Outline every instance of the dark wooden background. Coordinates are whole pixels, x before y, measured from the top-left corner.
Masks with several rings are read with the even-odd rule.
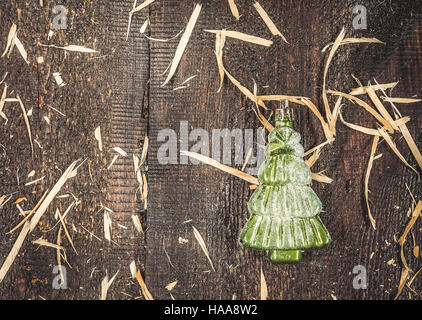
[[[109,299],[142,299],[138,284],[130,278],[129,263],[135,259],[152,294],[156,299],[170,299],[166,284],[179,281],[171,293],[175,299],[260,299],[260,267],[268,282],[268,299],[393,299],[400,279],[399,249],[393,238],[400,235],[408,221],[406,214],[411,202],[405,183],[419,200],[422,189],[415,174],[404,167],[384,142],[378,148],[383,157],[375,162],[370,181],[372,208],[378,227],[375,231],[369,226],[363,194],[363,184],[372,138],[353,131],[338,122],[336,142],[325,148],[313,171],[322,170],[335,181],[331,184],[313,183],[324,205],[323,219],[334,241],[328,248],[306,254],[301,264],[275,266],[268,263],[263,253],[241,248],[236,239],[248,216],[246,204],[251,194],[247,183],[208,166],[162,165],[157,162],[157,134],[163,127],[178,131],[180,121],[189,121],[190,128],[202,128],[210,132],[215,128],[258,128],[260,124],[251,110],[251,103],[227,80],[218,94],[219,78],[214,52],[214,36],[202,30],[227,28],[267,38],[271,36],[249,0],[237,0],[241,17],[238,22],[233,18],[226,1],[204,1],[201,14],[174,78],[162,89],[163,73],[173,57],[179,38],[168,42],[149,41],[138,32],[147,17],[152,23],[146,34],[156,38],[170,38],[184,28],[194,8],[194,1],[159,0],[133,17],[129,39],[125,40],[128,16],[133,0],[107,1],[45,1],[42,7],[39,2],[6,0],[0,4],[0,47],[3,52],[11,24],[18,23],[18,35],[28,52],[31,63],[27,66],[15,48],[10,59],[0,58],[0,73],[9,72],[6,82],[22,99],[27,110],[33,108],[31,123],[33,136],[44,148],[35,147],[35,156],[32,160],[23,118],[18,104],[6,104],[5,111],[9,118],[8,125],[0,124],[0,194],[16,192],[15,196],[26,196],[25,209],[32,208],[45,190],[53,185],[66,167],[77,158],[87,158],[93,174],[90,180],[87,163],[82,166],[77,177],[69,181],[61,193],[72,192],[81,200],[81,205],[71,211],[67,219],[77,250],[77,256],[66,241],[69,285],[67,290],[52,290],[53,266],[57,264],[55,249],[35,246],[31,242],[41,236],[55,243],[57,231],[46,232],[55,222],[53,217],[56,206],[64,211],[71,199],[55,200],[42,220],[42,224],[26,241],[0,288],[0,299],[98,299],[102,277],[120,271],[108,294]],[[320,49],[335,39],[344,25],[350,37],[376,37],[388,44],[341,46],[329,70],[328,88],[346,92],[355,85],[352,74],[365,83],[375,77],[379,83],[400,81],[394,91],[394,97],[422,96],[422,23],[420,1],[280,1],[260,0],[261,4],[289,41],[287,45],[274,38],[275,43],[269,48],[227,39],[224,54],[225,67],[244,85],[252,90],[254,79],[261,94],[284,94],[308,96],[322,109],[321,89],[324,63],[327,56]],[[131,155],[141,149],[146,134],[150,139],[148,162],[148,210],[143,212],[143,204],[133,199],[137,185]],[[296,109],[295,127],[302,133],[305,150],[325,141],[317,119],[305,108]],[[5,234],[21,219],[11,200],[0,212],[0,262],[4,261],[17,235]],[[420,104],[399,105],[402,114],[413,118],[408,126],[418,145],[422,148],[422,109]],[[49,42],[47,35],[54,15],[51,8],[62,3],[68,10],[68,30],[59,30]],[[357,106],[347,102],[343,110],[347,121],[374,127],[374,121]],[[37,46],[37,42],[60,45],[82,45],[101,51],[95,55],[64,52],[56,49]],[[368,30],[354,30],[352,9],[358,3],[368,8]],[[103,237],[102,205],[112,209],[114,243],[109,244]],[[368,287],[365,291],[352,289],[354,265],[364,265],[368,273]],[[207,245],[216,270],[212,271],[192,232],[192,224],[200,231]],[[105,169],[113,157],[112,146],[119,146],[130,153],[128,158],[119,158],[110,170]],[[34,168],[37,177],[47,176],[40,184],[24,187],[25,177]],[[416,164],[403,140],[395,135],[395,140],[409,163]],[[146,234],[138,234],[131,222],[131,214],[139,214]],[[100,124],[105,151],[98,152],[94,131]],[[60,71],[67,85],[59,89],[50,73]],[[411,258],[410,245],[406,249],[409,265],[415,270],[422,265],[419,259]],[[196,74],[188,89],[173,91],[174,87]],[[406,290],[400,299],[420,299],[419,295]],[[422,240],[419,222],[414,226],[416,243]],[[417,277],[413,286],[418,293],[421,289],[422,280]],[[67,117],[58,116],[48,105],[60,109]],[[37,55],[46,58],[44,65],[34,62]],[[92,238],[81,226],[103,239]],[[178,237],[190,240],[185,244],[179,244]],[[386,264],[394,258],[398,266]],[[42,117],[50,116],[50,126]],[[127,230],[117,227],[118,223],[127,226]],[[22,180],[17,184],[17,172]]]

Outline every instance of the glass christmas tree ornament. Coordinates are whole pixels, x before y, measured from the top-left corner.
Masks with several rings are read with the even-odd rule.
[[[319,217],[322,206],[321,201],[310,186],[311,180],[311,172],[303,158],[305,152],[300,142],[301,135],[293,129],[287,100],[284,107],[276,111],[276,125],[273,131],[269,134],[268,143],[265,150],[266,158],[260,167],[258,174],[259,186],[252,195],[248,203],[250,218],[240,234],[240,241],[242,245],[255,249],[268,251],[268,259],[274,263],[292,263],[299,262],[303,251],[324,247],[329,244],[331,240],[328,232]]]

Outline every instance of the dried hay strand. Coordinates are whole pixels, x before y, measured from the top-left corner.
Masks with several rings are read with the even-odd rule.
[[[247,34],[240,32],[228,30],[203,30],[206,32],[217,34],[219,33],[225,36],[246,42],[252,43],[258,45],[269,47],[273,44],[273,41],[269,40],[259,37]]]
[[[141,288],[142,293],[146,301],[147,300],[154,300],[153,296],[152,295],[148,289],[146,285],[139,269],[138,269],[136,274],[136,278]]]
[[[239,20],[240,17],[238,9],[236,4],[234,0],[228,0],[228,2],[232,15],[237,19],[235,20]]]
[[[205,255],[208,260],[213,271],[215,272],[215,268],[214,267],[208,251],[207,247],[203,238],[199,231],[193,226],[192,225],[194,235],[200,246]]]
[[[272,34],[272,35],[281,37],[281,38],[284,42],[288,43],[288,42],[284,36],[283,36],[274,23],[268,15],[267,13],[257,1],[253,4],[253,5],[260,16]]]
[[[174,74],[182,57],[183,54],[188,43],[201,11],[202,5],[198,3],[195,8],[190,18],[176,50],[176,52],[171,64],[168,76],[164,82],[161,86],[162,87],[164,86],[170,81]]]
[[[371,149],[370,156],[367,169],[366,171],[365,180],[365,187],[364,192],[366,204],[367,205],[368,215],[369,219],[374,230],[376,229],[376,221],[373,217],[370,209],[369,200],[369,190],[368,185],[369,187],[369,181],[370,173],[372,169],[374,158],[376,150],[379,140],[379,136],[375,134],[373,141],[373,143]]]
[[[386,43],[381,41],[376,38],[367,38],[363,37],[361,38],[344,38],[340,43],[340,45],[348,44],[363,43],[372,43],[383,44],[385,45]],[[324,52],[331,46],[334,44],[332,43],[327,44],[321,51]]]

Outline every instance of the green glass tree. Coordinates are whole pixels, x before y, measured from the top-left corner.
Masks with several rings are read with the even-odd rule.
[[[328,232],[319,217],[322,206],[321,201],[310,186],[311,180],[311,171],[303,159],[304,153],[303,147],[300,143],[300,134],[293,130],[287,107],[276,112],[276,125],[273,131],[269,134],[268,141],[265,151],[266,159],[259,169],[258,175],[259,185],[248,202],[248,209],[251,215],[240,235],[240,241],[245,247],[268,251],[268,257],[272,263],[292,263],[299,262],[303,251],[323,247],[329,244],[331,240]]]

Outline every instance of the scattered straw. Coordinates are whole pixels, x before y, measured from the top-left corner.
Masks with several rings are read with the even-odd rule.
[[[139,5],[133,8],[130,13],[132,14],[141,10],[153,3],[156,0],[147,0],[145,1]],[[136,0],[135,3],[136,5]]]
[[[41,181],[46,177],[44,176],[41,177],[37,179],[26,183],[25,186],[29,186],[37,183],[40,181]]]
[[[31,150],[32,158],[34,155],[34,148],[33,144],[32,139],[31,129],[26,111],[22,101],[19,96],[18,94],[17,97],[17,98],[21,108],[23,116],[26,126],[28,133],[28,137],[30,141]]]
[[[9,31],[6,47],[1,57],[3,57],[7,54],[9,55],[14,45],[14,41],[13,41],[16,35],[17,29],[17,27],[15,23],[13,23]]]
[[[2,266],[0,269],[0,283],[2,282],[4,278],[10,267],[14,261],[19,252],[26,237],[30,229],[30,223],[26,222],[23,227],[17,239]]]
[[[379,40],[376,38],[368,38],[362,37],[364,38],[344,38],[340,43],[340,45],[348,44],[361,43],[373,43],[384,44],[386,43]],[[327,44],[322,50],[322,52],[325,52],[329,47],[333,45],[333,43],[329,43],[331,44]]]
[[[77,255],[77,252],[72,240],[68,231],[64,220],[64,216],[68,215],[67,214],[76,203],[75,201],[70,205],[69,206],[65,212],[63,216],[61,215],[59,210],[57,210],[57,213],[59,217],[61,223],[65,232],[65,234],[68,240]]]
[[[33,244],[36,244],[40,246],[44,246],[49,247],[60,250],[64,250],[64,247],[61,246],[56,244],[51,243],[41,237],[40,238],[34,241],[33,240]]]
[[[109,278],[107,274],[103,279],[101,283],[101,295],[100,300],[106,300],[107,298],[107,294],[110,287],[119,272],[118,270],[115,275],[109,280]]]
[[[101,134],[101,129],[99,125],[95,130],[94,134],[95,136],[95,138],[98,142],[98,147],[101,152],[103,151],[102,139]]]
[[[399,284],[398,291],[394,299],[395,300],[400,296],[405,285],[407,280],[408,276],[410,270],[407,268],[403,268],[401,274],[400,282]]]
[[[168,284],[165,288],[169,291],[170,291],[175,287],[178,282],[177,280],[173,282]]]
[[[119,154],[120,155],[124,157],[126,157],[128,155],[126,151],[125,152],[122,148],[118,147],[113,147],[113,150]]]
[[[396,98],[391,97],[381,96],[382,99],[387,102],[400,103],[408,104],[409,103],[414,103],[422,101],[422,99],[408,98],[402,98],[394,97]]]
[[[221,33],[221,35],[232,38],[251,43],[268,47],[272,45],[274,43],[270,40],[269,40],[255,36],[250,35],[243,33],[235,31],[225,30],[205,30],[203,31],[208,32],[216,34]]]
[[[239,20],[240,17],[239,12],[234,0],[228,0],[228,2],[231,12],[236,19]]]
[[[261,300],[267,300],[268,296],[268,290],[264,274],[261,265],[260,274],[260,295]]]
[[[61,254],[60,250],[61,244],[61,234],[62,228],[60,225],[57,236],[57,242],[56,255],[59,272],[61,279],[62,284],[65,280],[62,267],[61,260]]]
[[[365,188],[364,193],[367,207],[368,211],[368,216],[370,221],[373,228],[376,229],[376,221],[373,217],[370,209],[369,200],[369,187],[368,189],[369,183],[369,179],[371,170],[373,165],[374,157],[379,140],[379,136],[375,135],[374,137],[373,144],[372,144],[370,156],[366,173],[365,178]]]
[[[143,233],[144,232],[141,224],[140,221],[139,217],[135,214],[131,216],[133,223],[136,229],[139,233]]]
[[[202,154],[181,150],[181,154],[191,157],[212,166],[237,177],[247,181],[252,184],[258,184],[258,179],[244,172],[239,170],[220,163],[217,161],[211,158],[201,155]]]
[[[398,149],[396,145],[393,141],[388,133],[382,128],[378,128],[378,130],[382,137],[383,137],[390,147],[398,157],[404,164],[415,172],[418,176],[419,178],[419,174],[417,170],[408,163]]]
[[[384,106],[376,94],[374,89],[370,87],[366,89],[366,91],[371,100],[374,104],[384,119],[390,124],[393,129],[394,130],[398,130],[398,128],[391,116],[385,108]]]
[[[217,91],[219,93],[222,87],[225,73],[224,71],[223,62],[223,50],[225,43],[226,38],[224,34],[223,36],[220,31],[216,34],[215,53],[219,72],[220,76],[220,83],[219,88]]]
[[[374,129],[361,126],[347,122],[343,119],[342,113],[340,113],[340,119],[343,124],[352,129],[369,135],[380,136],[381,136],[377,129]]]
[[[422,157],[421,153],[418,148],[407,127],[406,124],[402,123],[404,124],[399,124],[398,126],[410,149],[420,168],[422,169]]]
[[[333,182],[333,179],[325,175],[320,172],[318,173],[312,173],[312,180],[323,183],[329,183],[329,184]]]
[[[48,189],[43,195],[39,201],[36,205],[26,217],[16,226],[11,230],[7,233],[11,233],[13,232],[23,225],[32,215],[38,208],[44,200],[48,193]]]
[[[165,86],[169,82],[173,76],[176,70],[184,52],[189,40],[198,18],[201,11],[202,5],[198,3],[195,8],[190,18],[186,28],[177,47],[175,55],[172,61],[168,76],[164,82],[161,86]]]
[[[330,109],[327,96],[326,83],[326,79],[329,67],[330,64],[334,55],[345,35],[345,31],[344,26],[336,39],[333,45],[324,68],[323,81],[323,87],[322,94],[326,115],[326,117],[329,124],[333,121],[333,116]]]
[[[48,194],[45,199],[36,211],[30,223],[30,231],[32,232],[35,227],[38,223],[43,214],[45,213],[48,207],[62,187],[66,182],[69,178],[74,176],[76,172],[74,172],[75,167],[79,160],[76,160],[69,166],[59,179],[52,189]]]
[[[258,2],[255,2],[254,5],[255,8],[262,19],[267,26],[271,33],[275,36],[280,36],[283,40],[284,42],[288,43],[288,42],[284,36],[281,33],[271,19],[266,12]]]
[[[153,296],[152,295],[149,291],[146,285],[139,269],[138,270],[136,274],[136,278],[141,288],[141,290],[143,295],[146,300],[154,300]]]
[[[361,86],[357,88],[352,89],[350,93],[348,94],[353,95],[362,95],[367,93],[367,89],[370,88],[374,89],[375,91],[378,90],[384,90],[395,87],[398,83],[399,82],[392,82],[394,83],[381,84],[365,86]]]
[[[47,45],[39,43],[41,44],[38,45],[45,47],[50,47],[63,50],[72,52],[89,53],[97,53],[99,52],[93,49],[92,49],[77,45],[70,45],[62,47],[62,46],[51,45]]]
[[[208,260],[210,264],[213,271],[215,272],[215,270],[207,248],[204,240],[202,236],[197,229],[193,226],[192,225],[194,235],[199,244],[201,248]]]
[[[111,236],[112,222],[109,214],[107,210],[104,210],[104,236],[106,240],[111,241]]]
[[[389,122],[384,119],[379,113],[364,101],[352,95],[337,91],[329,90],[326,92],[332,94],[342,96],[346,98],[351,101],[355,102],[360,106],[362,107],[372,115],[383,125],[392,133],[394,131],[392,127]]]

